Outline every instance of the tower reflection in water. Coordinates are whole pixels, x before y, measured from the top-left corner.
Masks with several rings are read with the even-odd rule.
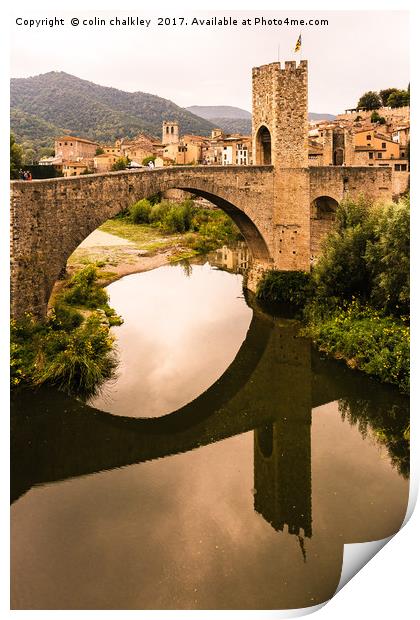
[[[305,559],[304,538],[312,536],[311,467],[311,353],[309,340],[298,338],[288,328],[277,331],[276,362],[281,371],[272,379],[276,384],[274,392],[280,400],[279,415],[276,421],[259,427],[254,433],[254,509],[277,531],[287,530],[289,534],[297,536]]]

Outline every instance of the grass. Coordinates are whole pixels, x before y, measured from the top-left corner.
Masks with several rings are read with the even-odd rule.
[[[98,282],[98,273],[96,267],[91,265],[78,272],[62,286],[61,291],[56,295],[53,308],[45,322],[36,321],[29,313],[19,321],[11,321],[11,383],[13,388],[25,385],[34,387],[42,385],[51,385],[71,395],[87,398],[95,394],[104,381],[114,376],[117,364],[110,327],[121,324],[122,320],[109,305],[108,295]]]
[[[140,250],[145,250],[152,251],[172,246],[174,240],[180,241],[180,234],[170,235],[156,234],[161,232],[147,224],[134,224],[125,219],[118,218],[107,221],[99,227],[99,230],[121,237],[134,243],[136,248]]]

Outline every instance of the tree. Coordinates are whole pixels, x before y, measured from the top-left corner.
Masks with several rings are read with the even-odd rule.
[[[372,91],[368,91],[360,97],[357,107],[359,109],[373,110],[381,108],[381,100],[377,92]]]
[[[393,203],[378,211],[374,226],[374,240],[368,242],[366,250],[366,260],[368,268],[372,275],[373,284],[372,289],[372,301],[377,307],[382,308],[388,313],[403,315],[409,313],[410,287],[409,255],[410,251],[410,226],[409,197],[400,200],[397,204]]]
[[[370,119],[372,123],[386,124],[386,119],[382,116],[380,116],[378,112],[375,110],[374,110],[371,115],[371,117]]]
[[[409,91],[405,90],[397,90],[389,96],[388,101],[388,105],[392,108],[397,108],[410,105],[410,98]]]
[[[147,166],[148,165],[150,161],[154,162],[156,158],[156,156],[152,155],[153,156],[148,156],[143,159],[142,164],[143,166]]]
[[[337,209],[335,226],[333,231],[326,238],[323,245],[323,251],[314,269],[314,276],[320,297],[327,298],[351,299],[353,295],[366,300],[369,296],[371,289],[371,276],[364,257],[368,241],[374,240],[373,225],[371,214],[371,204],[362,198],[358,200],[344,200]]]
[[[22,166],[23,150],[21,146],[16,143],[13,134],[10,135],[10,179],[19,179],[19,171]]]
[[[117,159],[115,163],[112,165],[111,170],[114,171],[125,170],[130,163],[130,159],[127,157],[120,157],[122,158]]]
[[[104,149],[100,147],[98,147],[95,152],[95,156],[101,155],[105,153]]]
[[[393,88],[390,88],[382,90],[379,93],[382,103],[383,106],[386,107],[389,105],[388,100],[391,94],[395,93],[399,89]]]

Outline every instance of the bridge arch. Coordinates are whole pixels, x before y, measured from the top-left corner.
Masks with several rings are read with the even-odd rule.
[[[271,133],[266,125],[261,125],[256,133],[255,141],[256,165],[272,165],[272,148]]]
[[[258,169],[251,171],[242,166],[228,170],[224,167],[201,166],[197,167],[175,167],[151,170],[127,171],[39,181],[34,181],[30,184],[18,181],[12,184],[12,236],[14,230],[19,230],[19,238],[13,235],[12,256],[12,315],[17,318],[26,311],[30,311],[40,318],[44,317],[54,285],[65,267],[69,257],[85,238],[104,222],[126,209],[139,200],[173,188],[184,190],[207,199],[223,210],[235,222],[248,245],[251,255],[257,262],[272,263],[270,248],[272,242],[270,228],[270,216],[261,209],[261,201],[270,189],[267,182],[272,170]],[[260,184],[255,190],[252,184],[257,172]]]

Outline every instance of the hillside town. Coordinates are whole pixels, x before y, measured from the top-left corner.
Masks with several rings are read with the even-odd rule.
[[[162,135],[160,140],[142,132],[132,139],[120,138],[113,144],[101,144],[82,137],[67,135],[56,137],[54,147],[54,156],[42,158],[38,164],[53,166],[58,174],[67,177],[90,173],[103,173],[115,169],[117,162],[122,160],[127,168],[139,168],[152,161],[155,167],[178,165],[253,165],[251,135],[227,134],[215,127],[209,137],[187,134],[182,135],[178,121],[164,121],[162,125]],[[383,107],[373,113],[362,109],[349,110],[332,120],[308,121],[309,166],[368,166],[391,167],[394,172],[407,174],[399,175],[402,185],[406,184],[409,168],[409,145],[410,135],[409,106],[398,108]]]

